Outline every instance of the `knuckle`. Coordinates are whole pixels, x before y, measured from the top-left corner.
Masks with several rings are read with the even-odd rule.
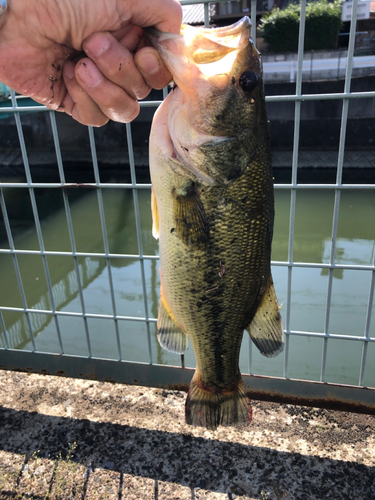
[[[140,87],[137,87],[132,89],[137,99],[143,99],[148,96],[151,91],[151,87],[145,83]]]
[[[133,55],[125,47],[117,48],[112,51],[112,53],[107,55],[106,58],[101,61],[103,71],[107,78],[114,81],[121,81],[125,77],[130,74],[134,74],[134,66]]]
[[[86,106],[82,107],[76,104],[73,109],[71,116],[77,121],[82,124],[87,126],[100,127],[106,124],[110,120],[100,109],[93,106]]]
[[[95,99],[98,105],[102,109],[109,109],[107,110],[113,109],[120,108],[121,104],[120,103],[124,101],[124,92],[121,88],[116,85],[111,85],[109,90],[106,85],[102,88],[109,91],[104,91],[97,95],[97,99]]]
[[[125,106],[122,110],[116,109],[117,110],[112,110],[110,118],[115,121],[123,123],[128,123],[132,121],[139,115],[140,109],[139,105],[137,101],[133,101],[130,105]]]
[[[105,125],[109,122],[109,118],[103,115],[104,116],[100,119],[95,120],[95,122],[91,124],[92,126],[97,127],[101,127]]]

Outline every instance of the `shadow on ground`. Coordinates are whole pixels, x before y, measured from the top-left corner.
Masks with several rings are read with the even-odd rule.
[[[76,498],[87,499],[89,479],[99,469],[106,470],[116,477],[113,498],[123,499],[131,497],[125,492],[131,487],[132,478],[147,479],[147,495],[141,492],[133,498],[234,498],[238,497],[261,499],[270,498],[309,499],[337,498],[344,499],[375,498],[375,469],[362,464],[340,461],[236,443],[198,437],[185,433],[166,432],[110,423],[102,423],[81,419],[47,416],[35,412],[21,411],[0,407],[0,449],[19,456],[18,470],[13,466],[13,487],[4,486],[0,498],[24,498],[43,499],[48,498],[44,492],[42,496],[27,493],[22,497],[16,496],[21,488],[23,471],[42,463],[50,463],[49,495],[53,490],[58,468],[65,464],[78,471],[80,486],[78,493],[54,498]],[[166,496],[160,490],[160,483],[166,483],[183,487],[184,496]],[[208,495],[217,492],[225,495],[217,497]]]

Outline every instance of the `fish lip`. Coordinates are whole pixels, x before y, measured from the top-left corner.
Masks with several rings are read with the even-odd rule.
[[[224,36],[233,35],[241,32],[252,25],[250,18],[248,16],[244,16],[236,22],[228,26],[224,26],[217,28],[200,28],[200,32],[204,35],[215,35]],[[144,33],[152,45],[156,48],[157,45],[166,40],[176,40],[181,39],[185,36],[178,33],[170,33],[165,31],[161,31],[154,26],[150,26],[142,29]],[[187,25],[181,25],[184,26],[188,26],[189,28],[196,29],[195,27]]]
[[[252,22],[248,16],[245,16],[239,20],[231,25],[221,27],[213,28],[200,28],[200,33],[205,34],[225,35],[226,36],[241,32],[247,28],[252,26]]]
[[[245,16],[239,20],[231,25],[222,27],[212,28],[200,28],[200,32],[203,34],[208,34],[212,35],[213,33],[218,35],[222,34],[226,36],[240,32],[249,27],[252,26],[252,22],[248,16]],[[163,32],[152,26],[152,27],[143,28],[144,33],[152,42],[155,41],[160,42],[164,40],[171,40],[181,38],[183,37],[183,35],[174,33]]]

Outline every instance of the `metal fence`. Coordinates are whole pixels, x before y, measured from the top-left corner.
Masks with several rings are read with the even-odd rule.
[[[4,368],[145,385],[186,388],[192,376],[192,368],[185,368],[183,355],[180,366],[163,366],[155,362],[152,350],[152,337],[157,319],[150,313],[145,266],[148,261],[157,261],[158,256],[146,254],[143,249],[142,228],[139,206],[139,190],[150,190],[150,185],[138,183],[133,149],[131,124],[126,125],[131,183],[101,182],[93,129],[88,127],[94,182],[80,184],[96,190],[104,252],[78,252],[68,191],[77,184],[66,183],[55,113],[42,106],[25,106],[12,90],[9,106],[0,108],[0,112],[14,115],[21,149],[26,182],[0,182],[0,204],[9,247],[0,249],[0,254],[6,254],[12,259],[22,307],[0,305],[0,334],[3,344],[0,350],[0,367]],[[245,383],[253,398],[339,408],[375,414],[375,389],[364,386],[366,371],[375,363],[375,338],[370,332],[375,283],[375,244],[371,264],[361,265],[354,263],[336,263],[336,241],[342,192],[350,190],[375,190],[375,184],[346,184],[342,182],[349,103],[354,99],[375,98],[375,92],[350,92],[356,22],[351,22],[344,91],[339,93],[302,95],[302,77],[304,30],[306,1],[301,2],[301,15],[295,93],[288,95],[265,96],[268,103],[290,101],[295,103],[294,135],[291,183],[276,184],[275,189],[290,192],[289,234],[284,234],[289,243],[287,261],[272,261],[273,268],[281,267],[286,270],[286,302],[282,308],[286,342],[283,358],[283,374],[277,377],[256,373],[253,363],[253,354],[250,341],[248,356],[248,374],[244,374]],[[302,184],[297,182],[301,112],[301,102],[309,100],[339,100],[343,101],[336,171],[336,182],[329,184]],[[329,255],[326,262],[294,262],[294,236],[297,192],[316,189],[334,191],[334,204]],[[330,318],[334,272],[340,270],[353,270],[367,273],[370,285],[367,298],[365,327],[362,335],[333,334],[330,330]],[[291,329],[292,277],[298,268],[319,269],[328,274],[327,282],[324,329],[318,332]],[[33,182],[21,120],[22,112],[47,112],[50,117],[60,182]],[[132,191],[138,253],[130,254],[110,253],[103,196],[107,190],[125,190]],[[54,251],[46,249],[35,193],[41,188],[59,191],[63,199],[71,251]],[[139,263],[138,276],[141,282],[144,316],[123,316],[117,304],[113,273],[114,259],[128,259]],[[357,386],[326,383],[327,351],[329,343],[338,344],[339,339],[361,344],[362,352]],[[38,250],[16,248],[4,193],[8,189],[28,191],[39,246]],[[290,379],[289,372],[291,338],[306,337],[321,340],[322,348],[319,381]],[[103,259],[107,270],[111,309],[111,314],[93,313],[86,304],[82,280],[84,271],[88,276],[96,272],[90,266],[90,259]],[[22,255],[34,255],[42,259],[49,303],[29,306],[23,283],[25,276],[18,261]],[[73,259],[74,267],[67,279],[71,281],[79,302],[79,310],[61,310],[60,288],[52,282],[48,259],[59,256]],[[148,345],[149,361],[143,363],[126,360],[122,347],[122,325],[128,322],[135,322],[146,329],[144,343]],[[113,323],[117,349],[116,359],[100,359],[94,356],[89,322],[94,319]],[[87,346],[87,355],[66,354],[62,321],[67,317],[82,320]],[[58,344],[56,352],[39,352],[35,334],[41,327],[39,320],[41,316],[50,318],[54,323]],[[10,340],[10,328],[4,316],[11,313],[21,315],[23,326],[28,332],[31,349],[14,349]],[[203,4],[205,25],[209,26],[209,1],[190,1],[181,4]],[[139,106],[156,108],[162,101],[142,101]],[[251,1],[251,18],[256,19],[256,0]],[[357,2],[353,1],[353,20],[356,20]],[[253,22],[252,37],[256,38],[256,26]],[[82,258],[86,258],[86,270],[83,269]],[[1,281],[2,288],[10,285]]]

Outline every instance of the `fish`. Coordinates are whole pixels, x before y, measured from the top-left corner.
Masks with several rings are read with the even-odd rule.
[[[187,424],[214,430],[220,425],[248,424],[252,418],[252,410],[239,367],[240,349],[245,329],[262,355],[273,358],[283,350],[284,340],[282,321],[274,287],[270,266],[274,216],[273,178],[263,82],[261,58],[250,36],[251,22],[247,16],[232,25],[216,28],[199,28],[183,25],[180,34],[162,33],[152,29],[147,34],[173,76],[173,87],[154,115],[150,135],[149,158],[152,187],[151,202],[154,238],[159,239],[160,273],[160,299],[157,323],[157,335],[160,345],[167,350],[183,354],[188,347],[189,337],[196,359],[196,369],[190,385],[185,404],[185,420]]]

